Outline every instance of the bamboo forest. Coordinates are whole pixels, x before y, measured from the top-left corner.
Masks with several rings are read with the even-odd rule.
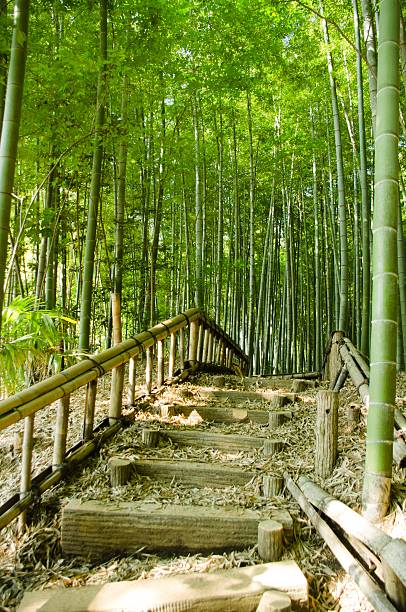
[[[406,9],[393,0],[0,0],[0,519],[0,611],[98,612],[163,610],[236,611],[317,610],[406,611]]]

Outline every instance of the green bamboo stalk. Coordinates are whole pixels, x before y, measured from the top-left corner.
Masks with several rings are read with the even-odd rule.
[[[399,35],[400,9],[398,0],[381,0],[378,58],[378,84],[375,150],[375,197],[373,231],[373,280],[370,383],[370,400],[367,427],[367,441],[363,496],[363,512],[372,522],[384,518],[389,506],[392,469],[392,454],[395,398],[396,394],[396,363],[398,304],[397,237],[399,183],[398,149],[399,129]]]
[[[14,12],[14,25],[10,57],[3,122],[1,133],[0,156],[0,313],[2,312],[4,297],[4,281],[5,277],[12,194],[16,161],[22,103],[25,72],[30,0],[16,0]],[[1,332],[1,316],[0,318],[0,334]]]
[[[359,146],[360,174],[361,198],[362,222],[362,303],[361,330],[361,352],[368,356],[369,353],[370,315],[370,205],[367,175],[367,167],[366,144],[364,110],[363,82],[362,69],[361,46],[360,38],[358,4],[357,0],[353,0],[354,29],[357,54],[356,60],[357,76],[358,116]]]
[[[338,105],[336,81],[334,74],[334,68],[332,55],[329,47],[330,43],[327,22],[323,17],[322,23],[325,43],[327,47],[327,52],[326,50],[333,117],[336,159],[338,197],[339,238],[340,250],[340,271],[339,292],[340,296],[339,321],[339,329],[345,331],[348,323],[348,260],[347,229],[344,174],[341,130]],[[322,1],[320,5],[320,14],[325,15]]]
[[[100,196],[100,189],[103,153],[103,128],[105,119],[106,75],[107,51],[107,0],[100,0],[100,45],[99,58],[101,63],[98,77],[96,122],[92,169],[85,248],[82,291],[80,313],[79,352],[88,352],[90,347],[90,335],[93,287],[93,277],[95,257],[98,208]]]

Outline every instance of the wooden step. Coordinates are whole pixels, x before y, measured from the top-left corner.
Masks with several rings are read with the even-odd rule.
[[[253,409],[224,407],[202,406],[184,406],[175,405],[171,406],[165,406],[161,408],[161,416],[165,418],[177,415],[182,415],[186,418],[190,417],[192,413],[196,413],[203,421],[223,423],[227,424],[232,423],[242,423],[250,421],[257,424],[268,425],[269,421],[269,410],[265,409]],[[292,418],[294,412],[290,410],[284,410],[287,419]]]
[[[62,548],[65,554],[84,556],[99,559],[123,553],[133,554],[142,549],[146,551],[171,551],[210,552],[242,549],[256,544],[258,535],[258,525],[262,518],[258,512],[249,510],[233,510],[195,506],[185,506],[175,505],[163,507],[159,504],[144,504],[137,502],[108,502],[71,500],[64,508],[62,515]],[[292,519],[287,511],[279,509],[270,513],[270,517],[283,525],[288,540],[292,535],[293,531]]]
[[[292,599],[292,610],[308,610],[308,587],[306,579],[299,567],[294,561],[289,560],[229,570],[221,570],[209,573],[191,573],[155,579],[119,582],[68,589],[57,589],[26,593],[17,612],[115,612],[119,610],[127,612],[166,612],[186,610],[197,612],[245,612],[256,609],[264,591],[277,590],[287,594]]]
[[[173,460],[164,460],[147,459],[133,461],[134,470],[138,475],[147,476],[153,479],[170,482],[174,480],[178,483],[185,484],[189,486],[202,487],[209,486],[215,488],[221,488],[231,486],[243,486],[259,475],[259,473],[244,470],[237,467],[229,467],[225,465],[214,463],[198,462],[194,462],[187,460],[171,461]]]
[[[265,438],[249,436],[213,433],[205,431],[175,430],[160,430],[160,436],[169,440],[178,445],[198,447],[209,447],[230,450],[240,450],[259,449],[263,447]]]
[[[296,394],[288,392],[279,393],[275,391],[264,390],[252,391],[224,390],[215,390],[210,388],[200,387],[197,393],[198,397],[211,399],[215,399],[220,401],[234,403],[243,403],[247,401],[256,402],[271,402],[277,396],[282,396],[285,400],[286,404],[295,402],[297,398]]]

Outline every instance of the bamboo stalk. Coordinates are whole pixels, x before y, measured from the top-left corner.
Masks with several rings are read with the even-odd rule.
[[[164,342],[165,341],[161,340],[157,342],[157,387],[158,389],[162,387],[164,383]]]
[[[63,464],[65,458],[67,437],[69,416],[70,398],[70,394],[62,398],[58,403],[54,439],[54,444],[52,466],[53,471]]]
[[[203,349],[202,362],[207,364],[208,360],[208,356],[209,340],[210,332],[209,327],[206,327],[204,331]]]
[[[112,372],[111,387],[111,392],[110,403],[109,416],[111,426],[117,420],[121,418],[122,404],[122,400],[124,381],[124,364],[112,370],[114,371]]]
[[[210,329],[208,343],[208,348],[207,361],[208,363],[212,363],[213,361],[213,350],[214,340],[214,336],[211,330]]]
[[[152,380],[153,358],[153,351],[152,347],[149,347],[146,352],[146,370],[145,374],[146,380],[146,391],[149,396],[151,394],[152,386]]]
[[[179,366],[180,370],[183,370],[185,366],[185,358],[184,360],[185,354],[185,341],[184,330],[183,328],[179,330]]]
[[[173,379],[175,369],[176,351],[176,334],[172,333],[170,337],[169,363],[168,368],[168,379],[171,380]]]
[[[369,548],[387,564],[399,578],[402,583],[406,586],[406,543],[402,540],[394,539],[376,527],[369,521],[329,494],[322,489],[305,476],[299,476],[299,484],[305,496],[313,505],[333,520],[347,533],[356,538],[363,544]]]
[[[29,492],[31,486],[32,466],[33,437],[34,425],[34,415],[25,417],[21,465],[20,496],[21,499],[25,497]],[[19,530],[24,530],[26,523],[26,518],[25,513],[22,513],[19,521]]]
[[[95,407],[97,391],[97,379],[88,383],[86,391],[85,410],[83,432],[83,439],[87,441],[93,437],[94,419],[95,411]]]
[[[134,406],[135,393],[136,371],[136,366],[137,358],[133,356],[129,361],[129,379],[127,395],[128,406]]]
[[[192,321],[190,325],[189,349],[188,356],[188,360],[193,366],[196,361],[197,363],[197,358],[199,330],[199,326],[197,321]]]
[[[197,360],[200,364],[202,362],[203,352],[204,333],[205,331],[203,323],[202,322],[199,326],[198,342],[197,353]]]
[[[292,479],[289,474],[285,472],[284,475],[286,485],[292,495],[310,519],[313,525],[324,540],[343,568],[349,574],[373,607],[381,612],[396,612],[396,610],[382,591],[372,579],[363,567],[351,554],[329,526],[320,516],[308,501],[301,490]]]

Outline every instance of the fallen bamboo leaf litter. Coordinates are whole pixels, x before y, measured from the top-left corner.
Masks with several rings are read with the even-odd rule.
[[[357,609],[364,612],[371,609],[338,565],[291,498],[286,496],[267,499],[262,496],[261,483],[263,474],[281,475],[286,468],[294,477],[300,472],[313,475],[314,418],[316,411],[315,399],[318,389],[309,389],[300,396],[301,401],[294,404],[294,417],[277,429],[277,436],[286,442],[282,451],[272,456],[265,456],[261,449],[226,452],[215,448],[177,447],[174,443],[161,440],[157,448],[144,448],[141,439],[142,427],[164,430],[176,428],[186,430],[190,428],[190,421],[182,415],[164,418],[160,417],[160,406],[165,405],[191,406],[200,405],[220,406],[219,400],[199,397],[199,385],[210,387],[210,377],[205,373],[182,385],[170,387],[162,394],[142,401],[143,408],[134,411],[132,424],[122,431],[85,464],[79,477],[72,478],[43,495],[43,505],[35,511],[36,521],[22,537],[16,538],[14,526],[3,531],[4,540],[0,547],[2,576],[0,580],[0,601],[5,610],[14,608],[24,590],[62,586],[69,587],[118,580],[152,578],[186,572],[205,572],[260,563],[256,547],[243,551],[212,555],[160,556],[139,551],[136,555],[95,564],[79,558],[64,559],[60,547],[60,508],[72,497],[110,502],[133,501],[166,505],[192,504],[196,506],[253,509],[266,518],[274,508],[283,507],[288,509],[295,521],[295,537],[282,558],[297,560],[309,580],[311,610]],[[189,487],[176,482],[162,482],[135,475],[127,486],[111,489],[107,467],[108,458],[115,455],[137,459],[153,458],[221,464],[255,472],[257,476],[242,487],[232,486],[220,489]],[[363,471],[365,426],[363,420],[355,431],[348,431],[344,409],[339,412],[339,457],[332,476],[323,483],[323,487],[356,510],[359,505]],[[202,421],[194,427],[194,431],[263,437],[268,436],[268,426],[250,422],[223,424]],[[398,537],[405,537],[404,522],[399,518],[404,500],[404,475],[401,470],[394,470],[393,518],[387,521],[388,530],[397,528]],[[354,388],[348,383],[339,396],[341,406],[357,400]],[[231,377],[228,386],[244,390],[255,390],[258,382],[247,379],[243,383]],[[79,398],[73,412],[71,434],[73,439],[75,426],[79,432],[81,407]],[[38,452],[35,466],[38,470],[49,459]],[[108,397],[102,397],[100,414],[107,413]],[[253,401],[244,401],[244,407],[260,409]],[[16,459],[8,456],[4,464],[14,467]],[[42,429],[49,437],[49,424]]]

